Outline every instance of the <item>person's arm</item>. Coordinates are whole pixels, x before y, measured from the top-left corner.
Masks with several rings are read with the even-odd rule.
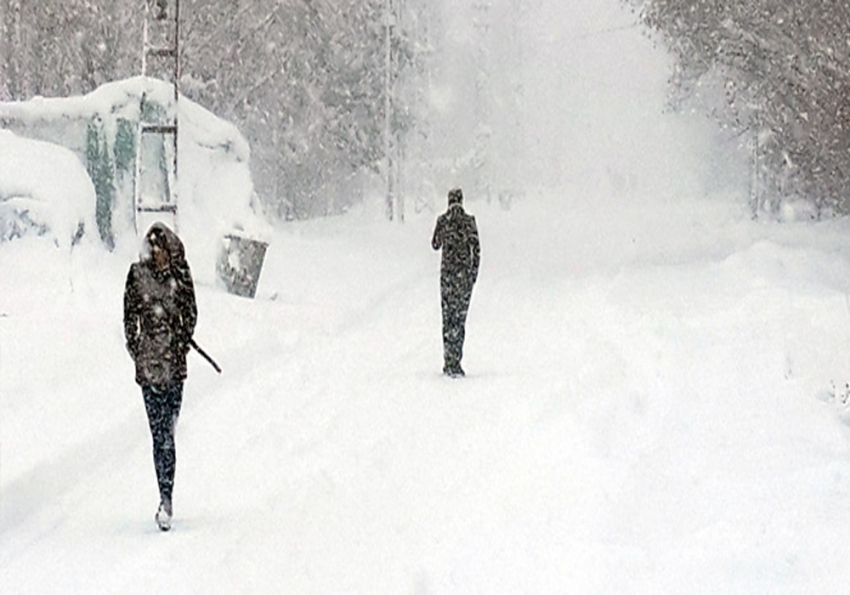
[[[178,322],[178,336],[181,343],[185,350],[188,350],[189,342],[192,338],[197,321],[197,306],[192,276],[188,263],[184,260],[178,268],[177,277],[180,292],[178,303],[180,320]]]
[[[441,249],[443,245],[444,225],[444,218],[442,215],[438,218],[432,238],[431,244],[433,249],[437,250]]]
[[[473,284],[477,279],[480,261],[480,244],[476,221],[473,215],[470,219],[469,247],[471,255],[471,259],[470,278]]]
[[[123,318],[126,347],[132,358],[135,360],[138,353],[140,329],[140,314],[141,300],[138,292],[136,280],[136,265],[132,265],[128,273],[125,285],[124,298],[124,316]]]

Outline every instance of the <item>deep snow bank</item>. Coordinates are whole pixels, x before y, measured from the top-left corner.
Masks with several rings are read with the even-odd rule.
[[[95,190],[84,167],[72,151],[54,144],[22,138],[8,131],[0,130],[0,237],[0,243],[30,234],[48,234],[61,246],[68,246],[80,233],[93,233],[95,229],[94,216]]]

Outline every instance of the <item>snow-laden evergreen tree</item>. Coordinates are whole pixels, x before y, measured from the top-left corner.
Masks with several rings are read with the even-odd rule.
[[[752,141],[754,163],[759,184],[754,210],[774,210],[788,198],[802,198],[812,202],[819,212],[850,213],[850,37],[846,34],[850,23],[850,3],[839,0],[646,0],[638,3],[642,20],[660,36],[675,58],[671,97],[675,106],[694,101],[709,111],[720,124]]]
[[[184,92],[221,115],[238,123],[252,144],[255,181],[268,207],[280,218],[297,218],[339,212],[360,199],[356,177],[380,171],[384,155],[385,58],[384,27],[384,0],[295,2],[290,0],[259,0],[235,3],[218,1],[184,0],[186,19],[184,51]]]
[[[0,61],[4,64],[6,88],[11,99],[27,99],[37,95],[50,96],[64,96],[85,93],[106,82],[124,77],[138,70],[140,50],[134,40],[141,39],[140,21],[135,13],[143,10],[133,4],[117,0],[94,2],[87,0],[41,0],[37,2],[22,0],[0,0]]]

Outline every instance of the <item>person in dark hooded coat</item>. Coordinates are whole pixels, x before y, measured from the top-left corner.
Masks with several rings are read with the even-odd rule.
[[[473,287],[477,279],[480,259],[480,248],[478,232],[475,218],[465,212],[462,204],[463,196],[460,187],[450,191],[448,195],[448,210],[438,217],[432,240],[432,249],[442,250],[441,267],[441,300],[444,359],[443,373],[452,377],[465,376],[461,364],[465,334],[465,325]]]
[[[172,497],[176,461],[174,432],[182,401],[183,385],[187,375],[186,357],[197,319],[197,310],[193,281],[182,243],[176,234],[164,224],[159,222],[153,224],[145,236],[141,259],[131,265],[126,282],[124,296],[124,329],[127,349],[135,363],[135,380],[141,386],[153,442],[153,457],[160,495],[160,505],[155,518],[161,529],[168,530],[173,516]]]

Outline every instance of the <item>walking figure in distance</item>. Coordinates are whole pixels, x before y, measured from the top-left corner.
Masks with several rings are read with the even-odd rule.
[[[173,513],[172,498],[176,462],[174,433],[182,401],[183,384],[187,376],[186,357],[197,319],[197,310],[193,281],[182,243],[176,234],[164,224],[159,222],[153,224],[145,236],[139,261],[131,265],[126,281],[124,297],[124,324],[126,347],[135,363],[135,380],[141,387],[153,442],[153,455],[160,496],[160,504],[155,517],[160,530],[170,530]]]
[[[444,354],[444,374],[453,377],[463,377],[464,373],[461,364],[465,334],[465,325],[473,287],[477,279],[480,257],[480,248],[478,232],[474,216],[467,214],[463,207],[463,197],[461,188],[455,188],[448,193],[448,210],[438,217],[432,239],[433,250],[442,250],[440,287],[441,291],[442,326]]]

